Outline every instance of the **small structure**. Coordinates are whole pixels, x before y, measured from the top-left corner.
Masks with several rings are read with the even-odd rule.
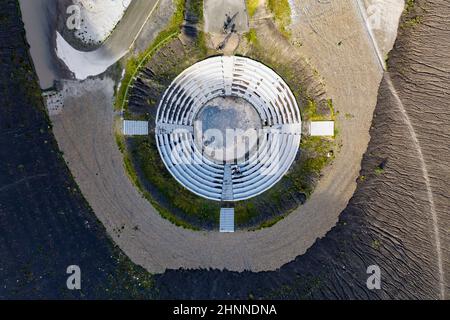
[[[49,116],[57,115],[58,114],[62,111],[64,103],[64,97],[62,91],[52,90],[50,91],[44,91],[42,95],[44,99],[45,105],[47,109]]]
[[[334,136],[334,121],[312,121],[310,124],[309,132],[311,136]]]
[[[219,227],[220,232],[234,232],[234,208],[221,208],[220,215],[220,229]]]
[[[123,123],[123,134],[126,135],[148,135],[148,122],[146,121],[140,121],[124,120]]]

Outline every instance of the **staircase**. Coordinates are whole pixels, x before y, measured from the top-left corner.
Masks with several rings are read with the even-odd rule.
[[[222,189],[222,201],[232,201],[233,199],[233,185],[232,180],[231,165],[229,164],[225,164],[224,169],[224,173]]]

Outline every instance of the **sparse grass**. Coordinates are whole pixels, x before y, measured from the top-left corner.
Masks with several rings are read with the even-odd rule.
[[[405,28],[412,27],[421,23],[422,23],[422,17],[420,16],[416,16],[406,20],[401,26]]]
[[[246,0],[247,10],[248,14],[250,18],[253,17],[259,5],[260,0]]]
[[[410,13],[413,9],[415,5],[415,0],[406,0],[405,7],[405,9],[404,9],[406,13]]]
[[[147,137],[133,137],[135,147],[130,151],[135,157],[145,179],[151,183],[158,191],[173,207],[196,220],[208,223],[210,225],[217,225],[220,209],[220,203],[197,196],[186,189],[174,179],[164,166],[158,153],[155,138],[151,135]],[[172,221],[177,221],[177,224],[192,229],[199,229],[179,218],[168,209],[158,203],[155,208],[165,217]],[[156,202],[147,191],[143,194],[152,202],[153,206]],[[136,172],[136,168],[131,167],[132,172]],[[137,182],[137,186],[142,185]]]
[[[350,113],[345,113],[344,118],[345,116],[345,119],[349,120],[354,118],[354,115]]]
[[[280,215],[265,221],[259,225],[259,226],[252,230],[260,230],[266,228],[268,228],[274,225],[278,222],[285,218],[286,215]]]
[[[190,192],[177,182],[166,169],[159,155],[154,135],[148,137],[133,137],[132,147],[125,151],[125,157],[134,161],[125,160],[125,166],[130,177],[142,193],[162,216],[177,225],[196,230],[198,225],[218,226],[220,203],[202,198]],[[252,230],[270,227],[288,215],[293,209],[286,205],[286,191],[295,194],[304,193],[308,197],[313,191],[315,182],[320,175],[320,171],[334,158],[326,155],[334,148],[334,140],[326,138],[312,137],[303,139],[301,144],[302,152],[300,158],[294,164],[287,175],[277,184],[259,196],[248,200],[235,203],[235,222],[237,227],[257,225]],[[245,36],[252,47],[257,48],[259,52],[251,51],[250,57],[259,60],[275,70],[284,78],[293,90],[295,95],[304,99],[305,94],[303,90],[297,73],[291,65],[287,65],[273,57],[269,57],[269,53],[259,44],[256,29],[251,29]],[[191,55],[187,54],[186,59],[167,75],[167,80],[176,75],[187,66],[199,59],[203,59],[206,53],[203,34],[199,34],[199,39]],[[331,118],[335,117],[332,101],[328,100],[327,105],[330,110],[322,117]],[[311,117],[320,117],[317,111],[314,100],[311,99]],[[261,208],[265,207],[270,207],[269,212],[270,216],[261,216]],[[148,182],[152,189],[148,190],[143,184]],[[189,221],[200,221],[197,225],[186,221],[189,216]],[[165,44],[155,50],[160,50]],[[149,60],[155,55],[151,54]],[[320,105],[322,109],[327,106]],[[139,170],[139,176],[135,173]]]
[[[335,114],[333,104],[331,99],[327,99],[327,105],[329,109],[329,114],[321,114],[317,112],[317,103],[314,99],[310,98],[309,98],[307,102],[307,103],[303,109],[302,116],[304,120],[317,121],[331,120],[335,120]]]
[[[314,186],[311,180],[320,176],[320,174],[324,167],[334,159],[334,151],[330,156],[328,155],[330,151],[334,150],[334,140],[329,138],[319,137],[313,137],[309,136],[302,139],[300,147],[302,151],[302,158],[299,160],[298,165],[294,166],[287,176],[292,182],[296,189],[302,191],[309,197],[312,193]]]
[[[287,29],[291,22],[291,9],[288,0],[268,0],[267,4],[269,9],[274,13],[274,19],[283,35],[288,38],[290,37],[290,31]]]

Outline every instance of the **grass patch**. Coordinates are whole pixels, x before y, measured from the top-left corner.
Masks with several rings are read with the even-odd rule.
[[[267,4],[269,9],[274,15],[274,19],[283,35],[288,38],[290,37],[290,31],[287,29],[291,22],[291,9],[288,0],[268,0]]]
[[[318,113],[318,108],[317,103],[314,99],[310,98],[309,97],[305,106],[302,111],[302,117],[304,120],[317,121],[331,120],[335,120],[336,117],[333,105],[331,98],[327,100],[327,106],[329,110],[330,111],[324,114]]]
[[[147,137],[133,137],[125,153],[124,159],[133,159],[133,161],[125,160],[125,166],[131,179],[148,200],[162,216],[177,225],[194,230],[204,226],[217,228],[218,224],[221,204],[215,201],[205,199],[194,194],[177,182],[167,170],[160,157],[156,144],[155,138],[152,134]],[[305,138],[301,142],[302,151],[298,160],[294,163],[289,172],[273,187],[257,197],[235,203],[235,222],[237,227],[248,227],[252,230],[270,227],[282,219],[297,207],[299,199],[303,199],[311,194],[314,188],[315,182],[320,175],[320,171],[333,159],[333,152],[334,140],[318,137]],[[245,37],[251,46],[249,57],[260,61],[275,70],[289,85],[299,101],[305,101],[305,93],[301,85],[299,74],[292,65],[287,65],[278,60],[259,44],[256,30],[251,28]],[[177,57],[176,61],[170,60],[170,54],[167,55],[167,64],[173,64],[174,68],[165,68],[164,74],[159,74],[164,83],[177,76],[180,72],[193,63],[206,57],[208,53],[205,43],[205,35],[200,32],[197,40],[196,47],[186,53],[184,57]],[[315,101],[311,99],[311,104],[308,113],[311,118],[325,117],[330,118],[335,118],[332,100],[322,101],[318,107]],[[152,57],[159,62],[159,53],[149,55],[145,63],[149,62]],[[197,2],[191,4],[190,10],[197,11],[200,7]],[[320,115],[318,110],[325,111],[325,115]],[[148,110],[154,110],[153,104]],[[165,52],[161,52],[165,58]],[[326,110],[328,106],[330,113]],[[156,49],[161,50],[161,46]]]
[[[187,8],[186,8],[190,13],[195,14],[195,15],[198,19],[199,22],[203,21],[203,0],[191,0],[187,2]]]
[[[180,31],[180,27],[184,19],[185,0],[176,0],[176,9],[170,21],[165,29],[158,34],[150,46],[144,51],[135,56],[130,57],[126,63],[125,68],[125,72],[119,89],[116,93],[115,102],[115,110],[127,109],[127,102],[128,88],[132,83],[134,77],[142,66],[146,65],[146,64],[157,50],[171,39],[179,35]]]
[[[200,221],[205,222],[209,225],[216,225],[218,222],[220,207],[220,203],[200,197],[186,189],[173,178],[164,165],[157,150],[155,136],[151,135],[147,137],[134,137],[134,147],[130,152],[136,156],[137,162],[145,179],[150,182],[167,201],[175,208],[188,216]],[[191,224],[186,223],[175,215],[171,213],[171,211],[159,204],[148,194],[147,196],[158,211],[165,217],[172,221],[177,221],[176,224],[193,229],[199,229]],[[135,168],[131,167],[132,172],[136,172]],[[137,186],[142,185],[137,182]]]
[[[414,17],[407,19],[402,25],[403,28],[407,28],[412,27],[421,23],[422,23],[422,17],[420,16],[414,16]]]
[[[265,221],[258,226],[258,227],[253,230],[257,231],[255,230],[260,230],[266,228],[268,228],[274,225],[278,222],[285,218],[286,215],[281,215]]]
[[[246,0],[247,10],[248,14],[250,18],[253,17],[259,5],[260,0]]]
[[[415,0],[406,0],[405,5],[405,9],[404,9],[406,13],[410,13],[414,8],[416,3]]]
[[[384,173],[384,169],[379,166],[378,166],[374,169],[374,173],[377,175],[380,175]]]

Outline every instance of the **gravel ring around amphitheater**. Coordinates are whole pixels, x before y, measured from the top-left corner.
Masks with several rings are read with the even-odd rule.
[[[177,181],[190,191],[202,197],[217,201],[234,201],[245,200],[258,195],[271,188],[285,175],[294,161],[299,148],[301,135],[301,120],[300,111],[295,98],[285,81],[271,69],[259,62],[245,57],[229,56],[214,56],[198,62],[186,69],[174,79],[163,95],[158,107],[155,134],[159,153],[167,169]],[[262,129],[250,128],[243,133],[243,126],[235,126],[239,122],[233,118],[230,127],[218,129],[218,124],[201,134],[195,130],[199,112],[212,101],[220,97],[226,99],[239,98],[249,102],[257,112],[263,125]],[[237,112],[242,110],[242,105],[228,106],[228,110]],[[257,145],[250,151],[248,145]],[[206,144],[209,139],[213,140],[212,144]],[[208,132],[212,132],[206,139],[204,137]],[[224,134],[223,129],[231,130]],[[213,144],[218,141],[217,146]]]

